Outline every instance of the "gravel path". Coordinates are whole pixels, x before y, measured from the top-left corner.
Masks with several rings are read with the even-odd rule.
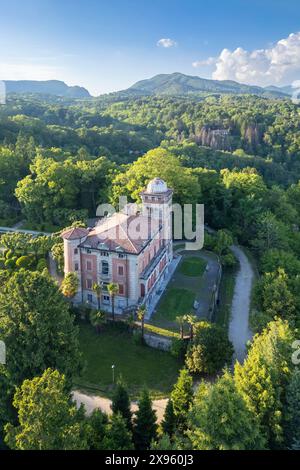
[[[92,413],[94,409],[100,409],[107,414],[111,414],[111,401],[110,399],[98,396],[88,395],[78,391],[73,391],[72,394],[77,406],[80,406],[80,404],[84,404],[86,411],[88,415]],[[168,399],[160,399],[158,400],[153,400],[153,408],[156,412],[158,424],[162,421],[167,403]],[[131,407],[132,412],[135,412],[137,409],[137,402],[132,402]]]
[[[246,343],[253,337],[249,327],[249,318],[251,293],[254,276],[254,272],[250,263],[247,257],[242,249],[234,245],[231,249],[233,253],[239,261],[240,265],[240,268],[237,274],[232,304],[230,325],[229,326],[229,338],[233,343],[235,352],[234,356],[234,360],[238,360],[242,364],[246,355]]]

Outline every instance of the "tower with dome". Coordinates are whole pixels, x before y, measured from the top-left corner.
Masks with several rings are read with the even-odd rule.
[[[93,288],[95,284],[101,285],[102,289],[100,305],[101,309],[110,312],[112,308],[112,304],[107,287],[111,282],[118,285],[119,291],[115,298],[115,313],[122,314],[143,304],[147,307],[148,316],[152,313],[169,280],[173,258],[172,225],[172,200],[173,190],[160,178],[153,178],[140,194],[142,202],[142,211],[123,210],[105,217],[93,228],[73,228],[63,232],[65,264],[65,273],[74,272],[79,276],[79,287],[75,299],[75,303],[88,303],[93,308],[97,308],[98,300]]]

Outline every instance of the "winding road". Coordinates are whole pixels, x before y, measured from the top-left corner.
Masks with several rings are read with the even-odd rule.
[[[254,278],[254,272],[248,258],[242,249],[237,246],[232,246],[231,250],[240,263],[240,268],[237,274],[236,279],[232,304],[231,311],[231,318],[229,326],[229,338],[234,347],[234,361],[237,360],[242,364],[246,356],[246,347],[247,343],[252,337],[252,333],[249,327],[249,318],[252,286]]]

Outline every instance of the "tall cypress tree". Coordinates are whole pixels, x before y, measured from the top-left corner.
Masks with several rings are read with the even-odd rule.
[[[114,392],[112,401],[112,405],[111,407],[114,414],[120,413],[126,422],[127,427],[130,432],[132,429],[132,415],[130,407],[130,401],[128,393],[124,383],[121,378],[117,384],[117,386]]]
[[[132,442],[132,432],[128,431],[126,422],[119,412],[112,415],[110,422],[107,426],[105,436],[103,440],[103,450],[118,450],[120,451],[125,450],[132,450],[134,446]]]
[[[173,405],[174,412],[176,420],[176,426],[178,430],[182,432],[186,429],[186,424],[188,412],[193,401],[193,380],[187,369],[182,369],[180,372],[179,377],[175,385],[171,394],[171,398]]]
[[[170,398],[167,404],[164,416],[164,419],[162,423],[162,428],[164,433],[171,437],[174,435],[176,427],[176,419],[175,417],[173,403],[171,399]]]
[[[152,407],[152,403],[148,392],[145,388],[142,392],[141,397],[139,403],[138,411],[136,412],[134,432],[134,438],[135,446],[136,450],[148,450],[150,447],[152,441],[156,439],[157,433],[156,414]]]

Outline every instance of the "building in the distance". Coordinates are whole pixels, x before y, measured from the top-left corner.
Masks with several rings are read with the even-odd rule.
[[[170,264],[173,259],[173,251],[171,221],[172,198],[173,192],[161,178],[154,178],[141,194],[142,203],[140,207],[134,204],[129,204],[120,212],[104,217],[93,229],[73,228],[63,232],[62,236],[64,240],[65,273],[76,272],[79,279],[79,289],[74,301],[78,303],[88,303],[96,308],[98,303],[97,297],[93,288],[96,283],[102,285],[101,308],[111,312],[111,301],[107,288],[108,284],[113,283],[118,285],[119,291],[115,298],[115,313],[122,313],[130,307],[143,303],[147,306],[148,310],[152,310],[168,278]]]

